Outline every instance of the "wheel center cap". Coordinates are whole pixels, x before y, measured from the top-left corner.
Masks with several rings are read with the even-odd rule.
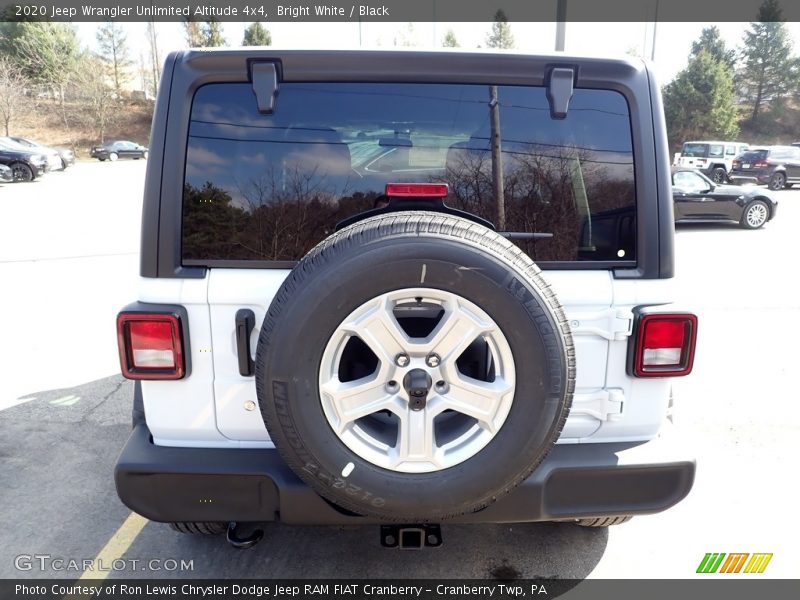
[[[408,395],[409,401],[409,407],[413,410],[421,410],[425,408],[429,391],[432,384],[432,380],[429,374],[425,370],[416,368],[409,371],[403,379],[403,386]]]

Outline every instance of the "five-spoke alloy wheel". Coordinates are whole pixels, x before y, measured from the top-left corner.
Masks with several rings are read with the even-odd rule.
[[[451,292],[427,288],[415,288],[385,293],[363,304],[349,315],[335,331],[322,356],[319,381],[322,406],[329,423],[343,443],[359,456],[376,465],[399,472],[430,472],[450,467],[472,457],[490,442],[506,420],[513,401],[515,382],[515,365],[508,341],[494,320],[474,303]],[[342,381],[339,374],[353,371],[344,361],[363,361],[363,352],[347,352],[349,341],[359,339],[376,358],[374,371],[356,379]],[[481,373],[464,374],[459,368],[459,359],[478,344],[485,366]],[[425,312],[431,326],[414,332],[414,324],[426,317],[410,316]],[[410,383],[417,374],[420,384],[412,387]]]

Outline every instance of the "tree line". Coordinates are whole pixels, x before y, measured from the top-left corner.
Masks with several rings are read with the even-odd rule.
[[[76,124],[67,109],[68,101],[80,102],[84,109],[80,118],[96,128],[98,138],[103,139],[126,96],[132,78],[140,79],[135,86],[144,100],[154,98],[160,77],[161,59],[156,28],[152,21],[146,24],[147,49],[135,57],[128,42],[128,31],[120,23],[106,22],[97,29],[95,48],[82,47],[73,26],[67,23],[7,22],[0,22],[0,130],[8,136],[16,123],[32,109],[31,94],[56,99],[65,130]],[[750,133],[779,134],[776,124],[800,94],[800,59],[793,54],[792,43],[777,0],[765,0],[738,48],[727,48],[716,26],[707,27],[692,45],[687,66],[663,90],[665,111],[671,146],[675,149],[686,139],[735,139],[744,125]],[[187,47],[208,47],[225,46],[229,43],[219,22],[187,20],[182,25]],[[514,48],[515,44],[511,26],[502,10],[497,10],[491,28],[485,37],[485,48]],[[245,29],[241,46],[268,46],[272,44],[271,34],[260,22],[254,22]],[[394,40],[395,45],[415,45],[413,23]],[[456,47],[460,45],[453,31],[448,29],[441,41],[443,47]]]
[[[692,45],[687,66],[663,90],[664,107],[670,143],[673,150],[677,150],[682,142],[691,139],[736,140],[744,126],[751,135],[762,137],[779,136],[784,133],[779,123],[786,114],[790,104],[800,98],[800,58],[794,55],[792,43],[777,0],[765,0],[759,9],[757,21],[750,24],[738,48],[728,48],[716,26],[707,27]]]

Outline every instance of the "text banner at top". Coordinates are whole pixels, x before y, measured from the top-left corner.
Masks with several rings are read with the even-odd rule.
[[[332,0],[325,2],[254,0],[211,0],[204,2],[188,0],[60,0],[47,2],[39,1],[0,0],[0,21],[85,21],[160,22],[193,20],[293,22],[492,22],[498,10],[502,10],[509,22],[645,22],[650,21],[673,22],[749,22],[758,20],[758,9],[764,0],[646,0],[367,0],[350,1]],[[800,21],[800,3],[796,0],[778,0],[784,21]]]

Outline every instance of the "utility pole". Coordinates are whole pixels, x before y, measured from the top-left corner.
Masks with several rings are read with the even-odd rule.
[[[658,19],[659,0],[656,0],[655,5],[655,12],[654,19],[653,34],[651,51],[651,55],[650,57],[651,61],[654,61],[656,48],[656,38]]]
[[[505,210],[502,151],[501,142],[500,113],[498,97],[498,90],[497,86],[489,86],[490,98],[489,104],[490,112],[491,138],[490,143],[491,150],[493,193],[495,198],[496,206],[496,221],[495,226],[498,231],[505,231]]]
[[[567,0],[557,0],[556,17],[556,32],[555,51],[565,51],[566,22],[567,18]]]
[[[432,38],[432,47],[435,48],[439,45],[438,44],[436,33],[437,31],[436,22],[436,0],[433,0],[433,7]]]

